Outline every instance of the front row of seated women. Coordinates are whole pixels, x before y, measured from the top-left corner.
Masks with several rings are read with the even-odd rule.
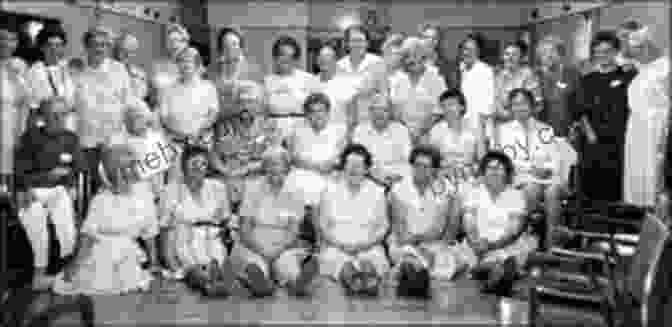
[[[460,192],[446,179],[440,176],[441,154],[432,147],[420,146],[413,149],[410,156],[412,175],[393,185],[389,192],[368,177],[373,158],[364,145],[352,144],[345,147],[339,158],[340,171],[327,179],[326,185],[316,206],[310,209],[315,215],[306,215],[307,201],[291,184],[291,154],[279,147],[270,148],[262,156],[262,176],[245,181],[239,215],[232,214],[226,184],[207,177],[209,155],[206,149],[187,147],[180,161],[184,179],[168,186],[162,198],[157,221],[155,209],[133,197],[132,152],[125,146],[110,146],[105,151],[100,171],[105,187],[91,202],[88,216],[82,228],[77,256],[53,282],[53,290],[58,293],[114,294],[147,289],[152,278],[151,272],[158,272],[158,258],[163,257],[174,278],[186,280],[209,295],[243,294],[254,297],[270,296],[279,287],[285,287],[289,293],[298,296],[310,294],[311,285],[317,275],[331,277],[342,285],[348,294],[375,295],[386,277],[397,284],[399,295],[429,296],[429,279],[451,279],[458,273],[468,271],[485,280],[484,287],[490,290],[506,290],[531,251],[537,247],[537,239],[524,230],[527,203],[523,192],[513,187],[514,167],[510,158],[502,152],[488,152],[481,161],[479,168],[481,179]],[[320,248],[316,251],[300,241],[299,228],[304,219],[310,219],[317,228]],[[219,235],[223,225],[236,229],[234,246],[228,250]],[[156,251],[152,241],[158,234],[162,234],[161,251]],[[149,261],[151,270],[142,270],[142,261]],[[142,251],[137,238],[145,240],[146,251]]]

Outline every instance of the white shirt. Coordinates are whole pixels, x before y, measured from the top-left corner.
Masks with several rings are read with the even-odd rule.
[[[106,141],[107,138],[123,130],[123,114],[130,95],[130,78],[124,66],[120,63],[111,59],[105,59],[99,67],[94,69],[89,64],[75,80],[76,89],[75,94],[75,109],[78,114],[80,141],[84,148],[90,148]]]
[[[66,98],[70,106],[74,101],[75,86],[71,75],[67,67],[67,61],[64,60],[53,66],[46,66],[45,62],[39,61],[33,64],[27,73],[27,81],[31,90],[32,96],[34,101],[33,105],[37,106],[43,100],[53,96],[60,96]]]
[[[359,190],[354,194],[347,185],[344,178],[338,178],[329,182],[322,196],[319,208],[321,227],[338,243],[353,245],[373,241],[372,237],[380,236],[388,227],[387,208],[387,203],[383,188],[368,179],[364,180]]]
[[[476,158],[477,145],[478,139],[473,131],[465,127],[459,135],[450,126],[448,122],[442,120],[435,124],[431,129],[428,135],[428,143],[436,148],[441,152],[443,159],[451,162],[472,163]]]
[[[420,78],[417,84],[413,85],[407,73],[400,70],[389,77],[390,89],[390,98],[392,102],[399,110],[401,114],[401,118],[405,123],[413,135],[419,135],[422,131],[430,122],[434,111],[439,105],[439,97],[447,88],[444,80],[439,74],[434,73],[430,70],[426,70]]]
[[[367,93],[373,89],[379,88],[380,79],[384,77],[385,65],[384,59],[374,54],[366,53],[357,68],[353,67],[351,60],[349,55],[344,57],[337,62],[338,73],[347,75],[351,82],[357,88],[357,94]],[[358,116],[358,121],[365,121],[369,119],[368,114],[368,108],[371,101],[371,96],[358,96],[356,100],[356,112]]]
[[[218,112],[219,108],[217,91],[213,83],[207,80],[200,80],[200,79],[188,84],[178,83],[172,86],[168,89],[161,101],[160,110],[163,125],[171,131],[175,131],[187,135],[197,135],[200,129],[208,125]]]
[[[254,221],[253,237],[259,242],[270,249],[285,246],[290,239],[289,227],[293,224],[297,224],[302,221],[304,214],[304,203],[298,194],[291,190],[286,183],[281,190],[277,194],[273,193],[270,185],[266,177],[262,177],[248,181],[245,185],[243,199],[240,209],[240,216],[249,218]]]
[[[352,78],[352,76],[348,74],[337,74],[327,81],[321,81],[320,84],[321,91],[325,93],[329,98],[331,102],[331,109],[330,122],[344,123],[348,123],[348,110],[358,91],[357,80]]]
[[[316,91],[320,91],[320,83],[318,78],[314,75],[299,69],[294,69],[293,73],[286,75],[271,74],[264,79],[265,88],[267,92],[269,109],[271,113],[276,114],[303,113],[302,107],[307,96]]]
[[[381,57],[370,53],[366,53],[363,58],[358,67],[354,67],[349,55],[345,56],[337,62],[337,67],[341,72],[350,73],[362,74],[366,73],[377,65],[381,64],[385,61]]]
[[[470,189],[464,196],[464,206],[466,213],[464,223],[476,227],[479,237],[485,238],[489,241],[497,241],[511,233],[513,227],[520,223],[515,219],[520,219],[520,215],[524,214],[526,207],[525,198],[523,192],[512,187],[509,187],[499,195],[497,199],[493,199],[485,185],[481,184]]]
[[[500,124],[497,130],[495,142],[495,148],[503,151],[512,159],[517,172],[517,179],[523,182],[528,181],[532,181],[540,183],[550,183],[550,180],[541,180],[530,175],[530,171],[533,167],[549,169],[553,171],[553,177],[557,177],[559,166],[558,153],[558,148],[552,127],[531,117],[530,120],[528,130],[519,122],[515,120]]]
[[[452,196],[451,189],[448,182],[442,179],[435,180],[422,195],[410,176],[393,185],[390,195],[391,213],[397,218],[396,221],[405,225],[403,229],[414,235],[421,235],[426,234],[433,229],[443,229],[447,221],[450,209]]]
[[[375,166],[380,167],[386,167],[400,165],[408,165],[408,161],[412,147],[412,145],[408,128],[395,121],[391,121],[384,130],[380,131],[374,128],[372,122],[368,121],[358,125],[355,129],[352,138],[353,143],[358,143],[363,145],[371,152]]]
[[[347,131],[347,126],[339,123],[329,123],[320,131],[315,131],[305,120],[298,123],[291,138],[294,154],[301,160],[316,164],[322,164],[335,159],[340,155],[340,151],[346,143]]]
[[[492,115],[495,109],[494,105],[495,101],[495,92],[494,71],[490,66],[480,61],[476,61],[468,71],[463,63],[459,66],[462,72],[461,77],[461,89],[465,97],[467,106],[467,112],[465,118],[469,123],[470,128],[479,128],[479,114]]]

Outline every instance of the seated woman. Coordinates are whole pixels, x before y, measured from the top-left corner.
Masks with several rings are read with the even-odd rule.
[[[106,142],[106,146],[126,146],[131,150],[134,156],[134,167],[140,180],[132,184],[132,190],[139,201],[145,201],[146,205],[155,209],[155,201],[159,196],[163,186],[164,172],[176,158],[176,152],[171,149],[169,144],[162,134],[152,129],[153,115],[148,106],[142,100],[135,98],[127,105],[124,117],[125,131],[112,135]]]
[[[390,256],[398,271],[397,275],[399,295],[425,297],[429,295],[429,276],[441,279],[452,277],[454,267],[451,260],[445,260],[444,254],[448,248],[449,241],[455,241],[459,225],[457,218],[458,209],[455,191],[446,180],[438,175],[441,159],[440,153],[434,148],[421,146],[412,150],[410,161],[413,167],[413,174],[393,186],[389,195],[392,225],[392,232],[388,240]],[[420,280],[426,280],[423,286]]]
[[[537,248],[538,242],[535,237],[524,232],[526,209],[525,194],[513,187],[514,167],[510,158],[502,152],[494,151],[486,154],[479,164],[479,173],[482,177],[482,183],[468,191],[462,201],[462,222],[466,235],[464,241],[456,245],[447,253],[454,262],[456,272],[467,268],[479,278],[488,280],[483,284],[483,291],[495,291],[506,293],[510,290],[517,272],[526,262],[528,255]]]
[[[229,186],[230,196],[232,204],[239,204],[242,199],[242,188],[246,180],[258,177],[261,173],[261,156],[267,149],[280,144],[282,140],[279,130],[274,121],[268,118],[263,101],[263,91],[258,83],[248,81],[238,81],[236,101],[240,110],[238,114],[219,122],[216,127],[216,140],[210,158],[215,175],[223,177]]]
[[[130,185],[136,179],[132,170],[133,154],[127,147],[115,146],[104,150],[99,170],[104,187],[91,201],[88,214],[81,231],[80,247],[74,266],[64,274],[63,279],[58,279],[54,285],[54,292],[61,294],[122,294],[138,290],[148,290],[152,277],[150,272],[142,269],[141,263],[149,258],[150,266],[156,263],[155,250],[151,242],[147,242],[149,255],[145,255],[136,240],[139,236],[146,241],[152,240],[158,233],[158,226],[155,211],[136,200]]]
[[[314,206],[318,204],[320,195],[326,185],[325,176],[331,173],[338,163],[338,156],[347,142],[347,125],[342,123],[330,123],[330,117],[331,103],[327,95],[320,93],[312,93],[307,98],[304,104],[305,121],[297,123],[287,142],[296,169],[290,178],[291,184],[303,193],[307,205]]]
[[[457,88],[444,91],[439,98],[439,103],[442,117],[430,130],[422,142],[437,148],[442,156],[441,170],[440,174],[445,177],[462,191],[466,182],[472,180],[475,174],[478,161],[483,155],[485,151],[485,146],[482,135],[469,127],[464,119],[467,112],[466,100],[462,92]]]
[[[353,143],[361,144],[371,151],[374,163],[370,172],[372,177],[386,185],[390,185],[400,180],[404,177],[410,176],[411,170],[408,159],[411,151],[412,143],[410,133],[407,127],[397,121],[392,120],[392,107],[388,97],[383,94],[377,94],[372,97],[369,109],[370,120],[360,123],[355,129],[352,138]]]
[[[343,171],[342,175],[328,183],[318,208],[318,223],[324,247],[320,254],[320,272],[340,281],[349,295],[377,295],[382,277],[387,272],[389,265],[383,246],[383,242],[389,226],[387,211],[387,202],[384,189],[366,177],[372,164],[371,154],[363,145],[353,144],[347,146],[341,155],[340,162]]]
[[[184,177],[182,181],[175,181],[167,185],[161,197],[160,212],[160,223],[163,229],[162,251],[170,272],[169,277],[181,279],[193,271],[212,265],[211,269],[227,271],[229,267],[225,264],[228,254],[225,245],[219,236],[221,229],[218,225],[231,217],[227,185],[216,180],[205,177],[209,166],[208,160],[209,156],[208,149],[190,146],[185,148],[179,166]],[[229,277],[230,273],[224,277]]]
[[[234,247],[231,258],[231,262],[241,276],[240,279],[254,297],[270,296],[275,290],[274,280],[281,286],[286,286],[290,294],[300,296],[308,294],[310,285],[319,268],[315,257],[311,256],[308,249],[300,247],[298,236],[300,223],[304,216],[304,204],[302,198],[288,188],[287,177],[290,171],[291,156],[280,146],[267,151],[263,158],[264,176],[246,183],[240,211],[240,239]]]
[[[555,226],[554,222],[558,220],[561,199],[566,190],[565,183],[560,175],[560,160],[559,156],[561,146],[555,138],[554,130],[551,126],[537,120],[533,115],[533,108],[535,108],[535,101],[533,93],[527,89],[519,88],[509,92],[509,105],[512,112],[513,120],[499,125],[496,131],[494,148],[506,152],[513,161],[516,172],[514,186],[524,190],[528,206],[531,210],[535,210],[544,203],[548,221],[551,226]],[[550,237],[546,240],[550,243]]]
[[[52,277],[62,269],[66,260],[57,260],[48,265],[50,255],[49,228],[53,227],[59,259],[64,259],[73,255],[75,249],[77,234],[74,205],[69,189],[74,186],[77,174],[84,170],[85,165],[78,138],[75,134],[65,129],[65,120],[70,111],[64,98],[50,98],[42,102],[39,112],[46,122],[45,128],[32,127],[22,136],[18,153],[16,168],[19,190],[24,196],[19,214],[20,220],[28,236],[35,256],[36,282],[47,282],[41,286],[48,288],[53,278],[43,278],[48,276]]]

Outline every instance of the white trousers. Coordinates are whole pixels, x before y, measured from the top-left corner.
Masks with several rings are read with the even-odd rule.
[[[47,225],[49,217],[54,225],[57,238],[60,244],[61,254],[63,257],[71,254],[74,250],[77,235],[77,231],[75,226],[73,201],[65,187],[61,186],[49,188],[33,188],[30,192],[34,195],[37,200],[32,202],[27,208],[21,210],[19,214],[20,219],[30,241],[32,246],[35,258],[35,265],[39,268],[44,268],[48,265],[49,241]]]
[[[260,255],[247,248],[239,243],[237,243],[232,252],[231,257],[231,262],[236,272],[242,273],[248,264],[254,264],[261,268],[265,275],[269,278],[273,276],[280,286],[285,286],[288,282],[296,280],[300,275],[302,268],[301,264],[308,254],[307,249],[301,248],[294,248],[286,250],[277,258],[272,262],[269,262]]]
[[[360,261],[368,261],[372,263],[375,268],[377,273],[382,277],[389,269],[389,263],[383,247],[378,245],[370,249],[353,255],[343,252],[341,249],[333,247],[327,247],[322,250],[319,257],[320,267],[320,273],[323,275],[329,276],[337,280],[340,278],[341,271],[346,263],[351,263],[357,268]]]

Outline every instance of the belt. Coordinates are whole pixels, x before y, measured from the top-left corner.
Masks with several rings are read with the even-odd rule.
[[[302,113],[283,113],[285,114],[277,113],[269,113],[268,116],[270,118],[304,118],[306,114]]]

